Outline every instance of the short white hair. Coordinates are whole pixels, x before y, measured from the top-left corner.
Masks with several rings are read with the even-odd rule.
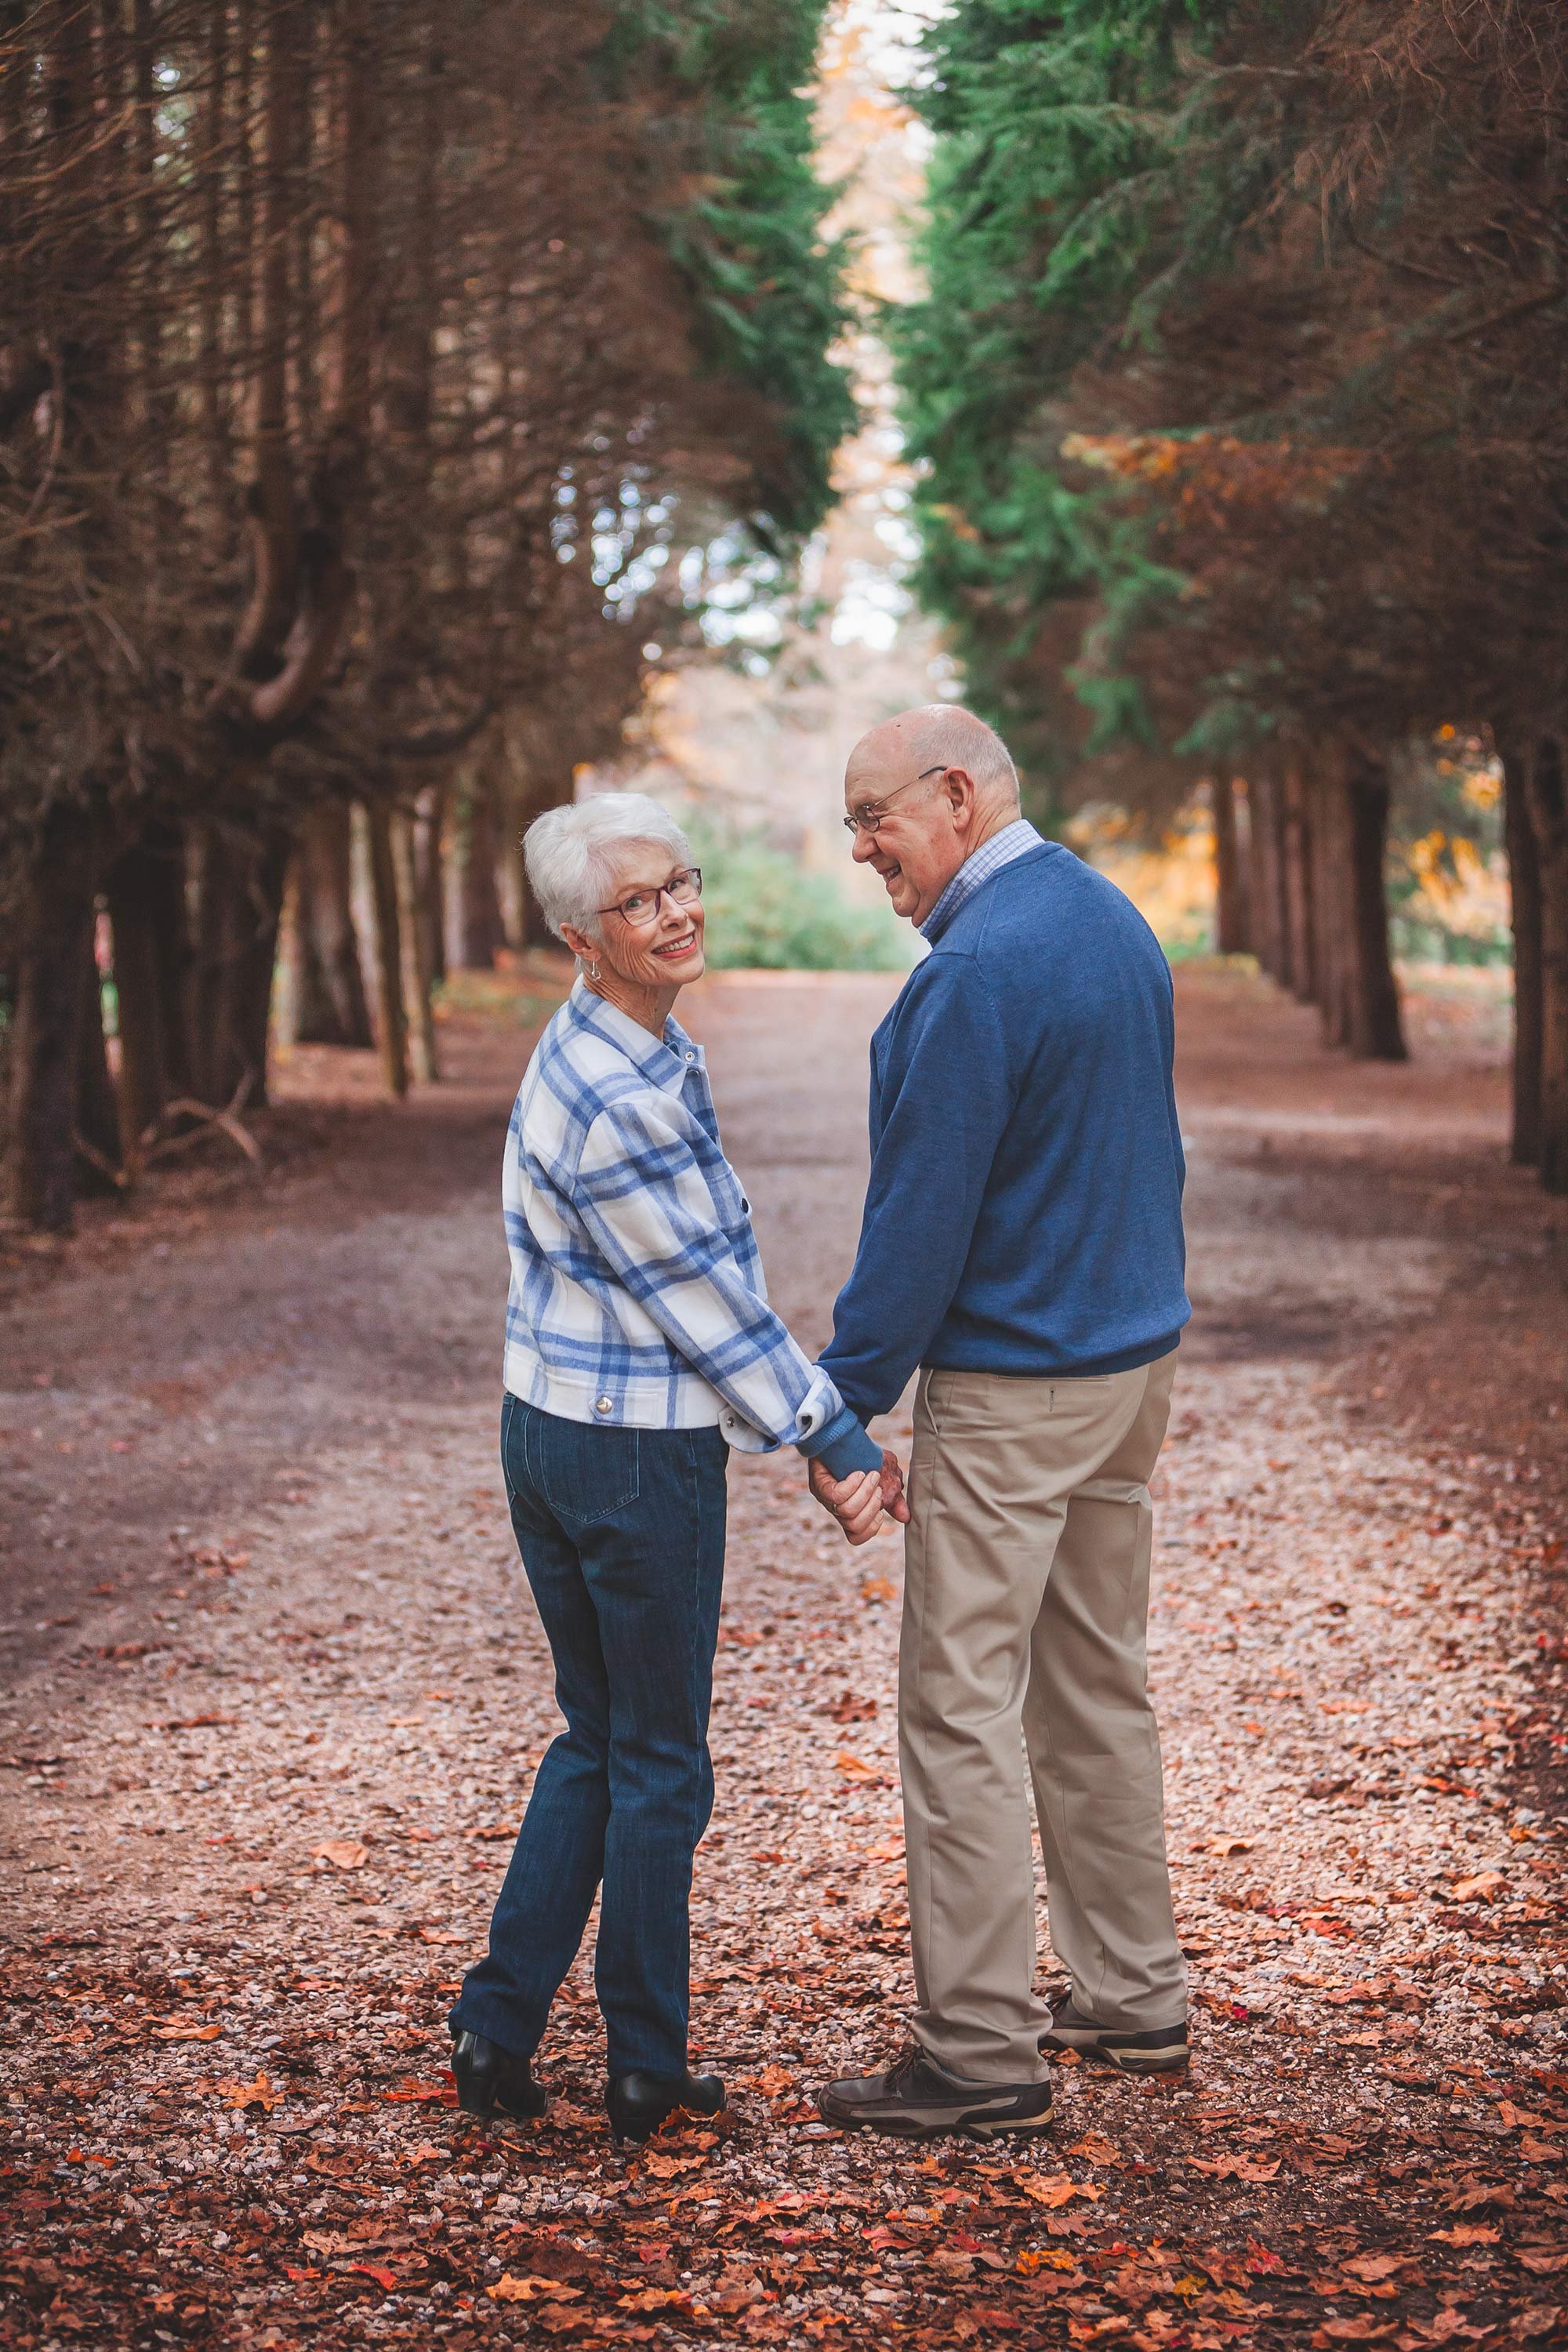
[[[666,809],[647,794],[609,792],[543,813],[527,827],[523,846],[528,879],[547,922],[559,938],[565,924],[597,939],[603,935],[599,909],[605,903],[618,849],[634,843],[655,845],[689,862],[692,851],[687,836]]]

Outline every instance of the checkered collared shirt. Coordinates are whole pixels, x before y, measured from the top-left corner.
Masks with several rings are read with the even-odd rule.
[[[934,945],[962,907],[976,889],[995,873],[1042,843],[1042,837],[1032,824],[1020,817],[992,836],[966,860],[944,887],[925,920],[918,927],[928,944]]]
[[[768,1303],[747,1201],[722,1150],[702,1051],[672,1018],[661,1042],[578,982],[542,1036],[522,1082],[510,1121],[503,1171],[503,1213],[511,1269],[506,1334],[504,1384],[516,1398],[575,1422],[665,1430],[718,1425],[732,1448],[753,1453],[791,1442],[809,1455],[858,1438],[857,1453],[880,1459],[827,1378],[806,1360]]]

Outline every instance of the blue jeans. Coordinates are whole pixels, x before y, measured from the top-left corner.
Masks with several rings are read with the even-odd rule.
[[[600,1881],[604,1885],[594,1979],[608,2036],[608,2073],[679,2075],[687,2066],[689,1894],[694,1851],[710,1815],[713,1786],[707,1735],[725,1550],[727,1446],[716,1428],[666,1432],[575,1423],[506,1394],[501,1419],[502,1460],[515,1535],[554,1663],[556,1697],[566,1726],[544,1754],[491,1923],[489,1956],[468,1973],[449,2020],[453,2032],[472,2031],[521,2055],[531,2056],[542,2037],[551,2003],[580,1946]]]

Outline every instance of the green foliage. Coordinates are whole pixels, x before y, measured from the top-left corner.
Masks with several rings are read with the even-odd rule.
[[[913,959],[913,937],[887,907],[862,908],[851,902],[837,878],[806,869],[756,833],[737,835],[700,824],[689,829],[703,871],[708,961],[717,968],[746,968],[886,971],[906,970]]]
[[[656,0],[620,0],[605,61],[615,81],[631,96],[660,80],[693,108],[688,200],[658,220],[659,233],[695,300],[697,356],[704,373],[756,395],[770,415],[774,446],[754,468],[762,500],[751,524],[765,545],[812,530],[830,505],[833,454],[857,420],[847,373],[827,354],[848,323],[841,289],[842,247],[824,242],[821,223],[834,194],[816,175],[810,82],[826,0],[696,0],[676,7]]]

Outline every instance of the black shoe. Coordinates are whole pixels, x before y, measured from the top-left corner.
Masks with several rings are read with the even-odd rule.
[[[1052,2122],[1053,2096],[1049,2083],[1008,2084],[976,2082],[951,2074],[918,2046],[910,2046],[887,2074],[837,2081],[818,2096],[818,2111],[826,2122],[846,2129],[868,2129],[920,2139],[960,2132],[979,2139],[1042,2131]]]
[[[1042,2052],[1073,2050],[1083,2057],[1137,2075],[1170,2075],[1186,2071],[1190,2062],[1187,2024],[1184,2021],[1165,2028],[1141,2031],[1101,2026],[1077,2010],[1068,1995],[1053,2005],[1051,2028],[1039,2040]]]
[[[487,2116],[498,2109],[521,2121],[537,2118],[546,2111],[547,2095],[532,2079],[530,2061],[470,2031],[455,2035],[450,2065],[458,2085],[459,2109],[469,2114]]]
[[[678,2110],[710,2118],[721,2113],[726,2104],[725,2085],[717,2075],[666,2077],[639,2071],[607,2081],[606,2105],[614,2136],[619,2141],[640,2145],[652,2137],[669,2115]]]

